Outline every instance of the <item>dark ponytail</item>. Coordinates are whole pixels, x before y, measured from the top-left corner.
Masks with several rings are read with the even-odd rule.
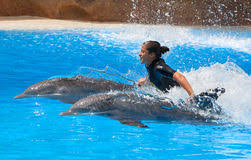
[[[153,53],[155,54],[156,58],[160,58],[162,55],[163,54],[167,52],[168,50],[169,52],[169,48],[165,46],[161,46],[159,42],[155,41],[147,41],[143,43],[143,46],[144,44],[147,50],[148,50],[150,54]]]
[[[160,49],[160,53],[163,54],[169,51],[169,48],[165,46],[161,46]]]

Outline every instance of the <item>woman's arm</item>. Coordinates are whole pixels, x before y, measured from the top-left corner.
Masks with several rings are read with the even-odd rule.
[[[191,86],[185,77],[185,76],[180,73],[176,71],[173,76],[173,78],[177,80],[182,87],[186,90],[189,96],[192,94],[194,94],[194,92]]]

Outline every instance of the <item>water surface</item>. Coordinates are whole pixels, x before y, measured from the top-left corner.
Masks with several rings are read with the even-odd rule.
[[[238,29],[196,28],[186,27],[127,25],[115,28],[52,30],[0,30],[0,90],[1,119],[0,132],[0,159],[7,159],[130,159],[251,159],[251,104],[250,100],[251,86],[251,46],[251,35],[250,28]],[[146,75],[146,69],[139,61],[138,53],[143,42],[149,40],[158,40],[162,44],[170,47],[170,52],[163,57],[167,64],[184,74],[190,82],[197,94],[209,88],[222,87],[226,88],[226,93],[221,96],[217,102],[228,116],[223,119],[220,124],[207,124],[179,122],[172,121],[163,123],[158,122],[144,121],[150,128],[146,129],[123,125],[116,121],[105,117],[93,116],[59,116],[60,112],[67,110],[71,105],[48,99],[26,99],[14,100],[13,97],[23,92],[25,88],[37,82],[54,77],[67,77],[79,74],[92,77],[103,77],[116,81],[130,84],[132,83],[118,77],[105,75],[95,72],[85,75],[89,71],[88,67],[102,70],[107,66],[110,73],[118,73],[134,81]],[[173,100],[186,99],[187,95],[184,90],[174,88],[167,96]]]

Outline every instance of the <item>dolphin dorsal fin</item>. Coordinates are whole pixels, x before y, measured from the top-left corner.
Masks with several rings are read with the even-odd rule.
[[[127,125],[139,127],[144,128],[150,128],[148,126],[144,124],[140,121],[128,119],[123,119],[118,121],[120,121],[120,123]]]

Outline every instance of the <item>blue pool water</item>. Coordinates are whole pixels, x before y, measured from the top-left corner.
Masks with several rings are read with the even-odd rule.
[[[250,100],[251,86],[251,35],[250,28],[221,29],[213,28],[209,29],[184,27],[128,25],[113,28],[62,30],[35,30],[29,31],[22,30],[0,31],[0,103],[1,107],[0,114],[1,119],[0,130],[0,159],[111,159],[251,159],[251,104]],[[196,93],[219,86],[226,88],[226,93],[221,96],[217,102],[223,109],[227,116],[223,118],[219,124],[182,123],[173,121],[163,123],[158,122],[144,121],[150,128],[146,129],[123,125],[116,121],[105,117],[95,116],[59,116],[60,112],[67,110],[71,105],[48,99],[26,99],[14,100],[13,97],[23,92],[25,88],[37,82],[54,77],[67,77],[79,74],[92,77],[104,77],[112,80],[130,84],[132,83],[118,77],[92,72],[88,75],[84,74],[89,71],[88,67],[102,70],[108,66],[107,72],[120,74],[134,81],[147,75],[143,65],[139,63],[138,53],[142,43],[148,40],[157,40],[171,49],[170,53],[164,56],[165,61],[173,68],[184,74],[190,82]],[[175,88],[167,96],[174,101],[188,98],[184,90]]]

